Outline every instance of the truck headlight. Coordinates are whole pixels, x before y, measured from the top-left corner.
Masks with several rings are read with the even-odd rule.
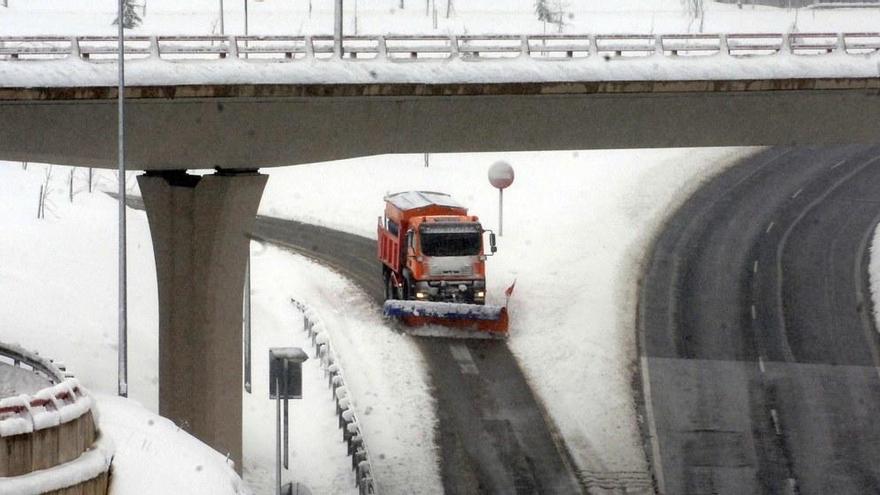
[[[416,294],[415,294],[417,299],[423,299],[427,298],[427,294],[423,292],[416,292]]]
[[[479,290],[475,292],[475,298],[484,298],[485,296],[485,292],[481,290]]]

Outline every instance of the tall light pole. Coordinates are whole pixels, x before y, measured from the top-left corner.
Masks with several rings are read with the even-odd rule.
[[[223,0],[219,0],[219,15],[220,29],[220,33],[221,35],[225,35],[224,21],[224,9]]]
[[[343,57],[342,39],[343,33],[343,0],[335,0],[334,19],[334,54],[338,59]]]
[[[118,7],[118,232],[118,350],[118,394],[123,397],[127,397],[128,393],[127,386],[127,307],[126,246],[126,194],[125,187],[124,116],[124,20],[123,16],[124,0],[118,0]]]

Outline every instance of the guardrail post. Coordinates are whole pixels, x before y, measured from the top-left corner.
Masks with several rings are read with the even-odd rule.
[[[785,51],[787,53],[793,53],[792,47],[791,36],[789,33],[782,33],[782,45],[780,51],[781,52]]]
[[[228,36],[229,50],[229,56],[234,59],[238,59],[239,57],[238,41],[236,36]]]
[[[527,57],[531,56],[530,55],[530,51],[529,40],[528,36],[524,35],[522,35],[521,37],[520,35],[521,50],[521,54]]]
[[[663,39],[662,35],[655,35],[654,40],[654,53],[664,57],[665,53],[663,43]],[[673,51],[673,55],[677,55],[677,52]]]
[[[588,54],[591,59],[598,57],[598,44],[597,39],[595,35],[588,35]]]
[[[159,46],[158,36],[150,36],[150,57],[153,58],[159,59],[161,58]]]
[[[71,38],[70,45],[70,57],[78,59],[82,56],[81,55],[79,43],[79,38],[75,36]]]
[[[837,38],[836,49],[839,54],[845,55],[848,53],[846,46],[845,33],[838,33]]]
[[[450,35],[450,59],[459,57],[460,55],[458,43],[458,37],[454,35]]]
[[[304,42],[305,54],[306,58],[315,59],[315,54],[314,49],[313,40],[311,36],[306,36]]]
[[[377,58],[387,59],[387,47],[385,37],[381,35],[377,37]]]
[[[719,52],[726,55],[730,55],[730,51],[727,36],[726,34],[719,34]]]

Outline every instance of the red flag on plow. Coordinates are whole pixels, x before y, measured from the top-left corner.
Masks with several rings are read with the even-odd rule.
[[[509,301],[510,296],[511,297],[515,287],[516,282],[516,278],[510,287],[509,287],[505,290],[506,300],[505,307]]]

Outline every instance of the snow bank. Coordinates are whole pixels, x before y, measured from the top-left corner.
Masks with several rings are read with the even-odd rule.
[[[789,53],[755,56],[732,56],[725,54],[689,57],[660,56],[611,58],[597,57],[557,61],[534,59],[523,55],[516,58],[472,61],[460,59],[400,63],[384,60],[299,60],[290,62],[227,59],[211,60],[170,61],[157,59],[134,60],[126,63],[126,84],[130,86],[242,84],[373,84],[392,83],[427,84],[544,82],[744,80],[810,78],[877,78],[880,53],[869,54],[795,55]],[[118,74],[114,64],[88,62],[78,59],[45,61],[1,61],[0,87],[71,87],[116,86]]]
[[[113,460],[113,475],[111,479],[111,492],[128,495],[147,494],[168,494],[185,493],[191,495],[236,494],[251,494],[226,458],[169,421],[145,409],[134,401],[114,396],[96,394],[97,405],[102,414],[98,425],[103,435],[116,442],[116,453]]]
[[[880,224],[876,228],[870,244],[870,257],[868,269],[869,271],[869,281],[875,324],[876,328],[880,331]]]

